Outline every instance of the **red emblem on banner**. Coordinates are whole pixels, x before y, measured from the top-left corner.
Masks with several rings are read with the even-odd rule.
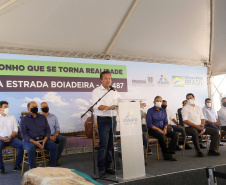
[[[153,77],[149,77],[147,78],[149,83],[153,83]]]

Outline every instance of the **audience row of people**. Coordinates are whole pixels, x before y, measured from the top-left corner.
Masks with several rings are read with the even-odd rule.
[[[167,100],[162,100],[162,96],[156,96],[154,100],[154,106],[148,110],[146,118],[148,130],[148,134],[158,139],[161,148],[163,153],[164,160],[176,161],[173,155],[179,147],[177,146],[178,136],[178,132],[182,134],[183,141],[185,137],[185,132],[192,136],[192,140],[195,148],[197,151],[197,156],[200,157],[204,157],[204,156],[200,149],[199,138],[198,133],[203,133],[207,134],[211,136],[211,141],[209,149],[208,155],[213,156],[219,156],[220,154],[217,150],[218,143],[219,139],[219,123],[215,112],[211,105],[211,99],[207,98],[205,101],[205,107],[202,109],[195,104],[195,98],[194,94],[190,93],[186,95],[186,99],[183,103],[183,108],[178,109],[178,113],[179,123],[174,119],[170,113],[167,108]],[[222,129],[226,128],[226,98],[222,98],[222,107],[219,112],[219,117],[222,126],[225,121],[225,125],[220,128]],[[168,148],[165,141],[165,136],[171,138]],[[186,145],[186,149],[191,149],[190,145]]]
[[[217,151],[217,147],[219,139],[219,123],[215,112],[211,105],[211,99],[207,98],[205,101],[205,105],[202,109],[195,104],[195,97],[192,93],[186,94],[186,100],[183,101],[183,108],[178,109],[178,117],[179,123],[173,117],[167,108],[167,101],[162,99],[161,95],[154,98],[154,106],[148,110],[146,117],[147,126],[149,135],[157,138],[163,153],[164,160],[176,161],[173,155],[179,147],[177,145],[179,131],[184,141],[185,136],[185,132],[192,136],[193,143],[197,152],[197,157],[204,157],[204,156],[200,149],[198,133],[205,133],[211,136],[211,143],[209,149],[208,155],[214,156],[218,156],[221,154]],[[36,149],[39,148],[48,150],[50,154],[49,165],[54,167],[58,164],[66,142],[66,138],[60,135],[60,127],[57,118],[54,114],[49,113],[49,105],[45,102],[41,103],[41,108],[42,114],[38,114],[38,108],[37,103],[33,101],[28,103],[27,106],[28,114],[22,118],[20,125],[21,136],[23,141],[15,138],[18,131],[17,123],[15,117],[9,113],[9,104],[5,101],[0,101],[0,164],[1,174],[5,174],[5,170],[2,153],[2,149],[7,146],[12,146],[18,149],[14,170],[15,171],[21,170],[21,164],[23,157],[24,150],[27,151],[29,165],[31,169],[36,167]],[[222,107],[218,112],[222,130],[226,130],[226,98],[222,98]],[[169,145],[167,146],[165,142],[165,136],[171,138]],[[142,129],[145,134],[146,131],[146,125],[142,124]],[[190,145],[185,145],[186,149],[191,149]],[[144,137],[144,146],[147,147],[146,140]],[[150,148],[148,153],[151,153]]]
[[[16,119],[13,115],[9,114],[9,103],[5,101],[1,101],[0,104],[0,164],[1,174],[5,174],[5,169],[3,161],[2,151],[6,146],[10,146],[14,147],[18,150],[14,167],[14,171],[18,171],[21,170],[21,162],[22,164],[24,150],[28,151],[27,152],[28,160],[30,168],[36,168],[36,148],[45,149],[50,153],[49,161],[49,165],[53,167],[60,164],[59,160],[60,158],[66,143],[66,137],[59,135],[60,131],[60,127],[57,118],[54,114],[49,113],[49,105],[45,102],[41,102],[41,108],[42,114],[38,114],[38,107],[37,103],[33,101],[28,103],[27,106],[28,114],[21,119],[20,127],[20,131],[23,141],[14,137],[17,135],[18,129]]]

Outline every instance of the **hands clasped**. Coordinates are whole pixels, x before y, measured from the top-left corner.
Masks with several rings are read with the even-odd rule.
[[[38,148],[43,149],[44,149],[45,141],[43,140],[39,140],[41,141],[35,141],[34,143]]]

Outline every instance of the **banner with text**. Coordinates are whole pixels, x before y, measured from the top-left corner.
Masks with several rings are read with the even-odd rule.
[[[48,91],[61,92],[90,92],[100,84],[100,73],[107,70],[107,71],[111,72],[113,78],[115,79],[112,85],[115,88],[120,92],[127,92],[127,82],[126,65],[116,65],[98,64],[78,63],[60,62],[40,61],[26,60],[22,60],[0,59],[0,91],[5,92],[44,92]]]

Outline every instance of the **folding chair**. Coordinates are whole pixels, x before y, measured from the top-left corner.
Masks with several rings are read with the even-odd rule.
[[[13,161],[15,165],[16,157],[17,153],[16,152],[16,148],[11,146],[7,146],[5,147],[4,147],[2,151],[3,155],[3,159],[4,163],[12,162]]]

